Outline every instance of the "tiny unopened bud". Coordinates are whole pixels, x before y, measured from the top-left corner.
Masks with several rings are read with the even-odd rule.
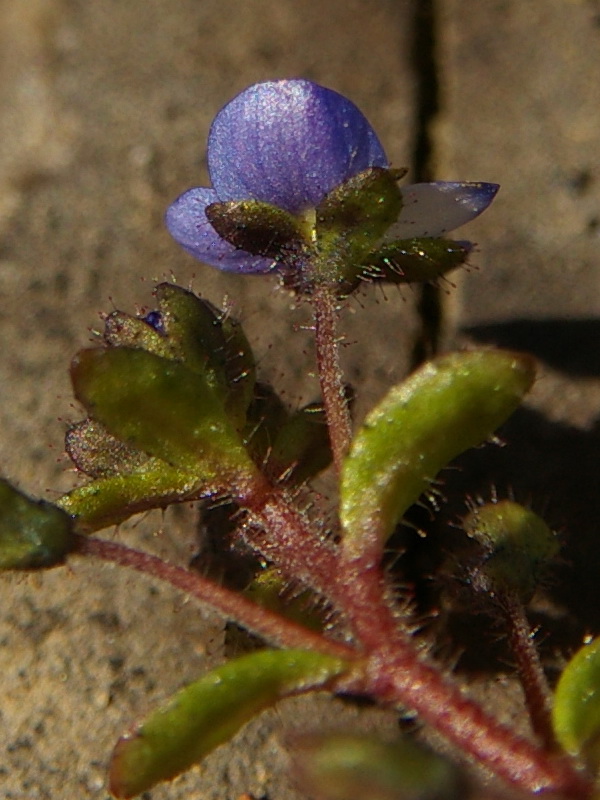
[[[486,504],[475,508],[464,518],[462,525],[467,534],[481,546],[481,556],[476,565],[470,569],[470,582],[475,588],[488,594],[501,596],[509,593],[528,603],[543,578],[549,563],[558,553],[560,545],[556,535],[539,516],[529,509],[509,500]]]

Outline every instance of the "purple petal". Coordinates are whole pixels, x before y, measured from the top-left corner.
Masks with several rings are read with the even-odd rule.
[[[205,207],[219,200],[214,190],[205,188],[193,188],[184,193],[169,206],[165,216],[166,226],[175,241],[194,257],[221,270],[247,274],[262,274],[272,271],[275,265],[272,260],[235,249],[232,245],[220,238],[205,216]]]
[[[293,213],[316,206],[328,192],[362,170],[372,166],[387,167],[388,162],[379,140],[363,114],[348,100],[339,94],[306,80],[284,80],[254,85],[240,94],[221,110],[213,122],[208,142],[208,165],[212,183],[220,200],[256,199],[270,203]]]
[[[434,182],[409,185],[402,188],[403,207],[397,221],[386,234],[386,239],[407,239],[415,237],[435,237],[442,236],[474,219],[488,207],[494,198],[499,188],[498,184],[487,183],[447,182]]]

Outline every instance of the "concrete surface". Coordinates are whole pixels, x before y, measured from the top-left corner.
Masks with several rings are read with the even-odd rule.
[[[165,204],[188,186],[205,182],[205,141],[212,116],[235,93],[257,80],[285,76],[306,76],[349,95],[369,117],[396,166],[413,166],[419,114],[411,45],[416,0],[329,0],[315,5],[296,0],[144,0],[0,0],[0,333],[0,471],[33,495],[67,489],[75,479],[61,453],[65,421],[81,415],[72,405],[66,367],[76,349],[87,344],[101,311],[150,305],[153,280],[172,274],[218,304],[226,294],[248,327],[267,375],[286,388],[290,399],[314,396],[308,335],[297,329],[307,312],[291,310],[291,299],[266,281],[223,276],[179,253],[161,225]],[[472,270],[457,277],[458,288],[444,301],[448,344],[482,340],[535,351],[542,361],[543,373],[526,408],[506,432],[508,447],[491,458],[489,449],[464,464],[461,480],[485,491],[491,480],[550,505],[551,521],[571,533],[568,558],[583,577],[556,595],[583,629],[598,631],[597,562],[588,555],[598,511],[599,322],[600,122],[596,77],[600,71],[600,4],[591,0],[545,0],[544,4],[509,0],[436,0],[436,52],[440,111],[431,122],[432,166],[437,178],[499,181],[503,189],[492,209],[463,233],[481,244]],[[6,798],[107,798],[104,768],[114,740],[136,717],[222,656],[222,623],[164,588],[111,567],[80,563],[41,576],[0,578],[0,788]],[[182,780],[147,794],[153,800],[199,797],[231,800],[243,792],[275,799],[292,796],[285,775],[285,755],[275,739],[283,720],[339,717],[339,704],[319,699],[281,709],[256,723]],[[361,388],[361,409],[406,371],[417,325],[413,291],[372,292],[351,302],[346,315],[349,341],[362,340],[347,349],[348,375]],[[184,563],[192,551],[191,510],[181,509],[123,526],[117,536]]]

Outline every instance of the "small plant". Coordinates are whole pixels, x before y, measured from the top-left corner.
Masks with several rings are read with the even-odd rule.
[[[75,466],[90,479],[52,503],[33,500],[0,481],[0,567],[31,570],[60,566],[73,556],[97,557],[144,572],[208,604],[261,640],[263,646],[233,659],[184,688],[117,743],[110,764],[110,790],[116,798],[131,798],[189,768],[234,734],[248,720],[283,697],[317,690],[364,697],[384,706],[409,709],[470,759],[522,793],[549,792],[564,798],[591,798],[600,756],[600,648],[597,641],[583,648],[568,665],[552,698],[525,610],[560,547],[556,536],[536,514],[508,499],[473,503],[461,524],[473,550],[452,578],[502,619],[522,682],[532,733],[523,739],[474,702],[414,634],[416,621],[397,594],[387,552],[390,539],[410,508],[433,489],[437,474],[462,451],[486,442],[517,407],[535,379],[535,365],[528,355],[489,349],[450,353],[426,363],[388,393],[355,429],[338,355],[338,311],[352,293],[369,282],[404,283],[434,281],[467,261],[472,245],[444,237],[488,208],[499,187],[483,183],[430,183],[400,186],[404,171],[391,168],[378,138],[360,111],[346,98],[305,80],[284,80],[251,86],[219,112],[210,131],[207,159],[213,188],[190,188],[169,207],[165,222],[174,239],[193,256],[222,270],[265,276],[273,274],[313,308],[320,401],[290,410],[273,389],[258,382],[251,347],[239,323],[193,293],[168,282],[155,287],[156,309],[137,317],[117,310],[107,316],[102,344],[79,352],[71,364],[72,388],[87,417],[67,430],[66,449]],[[476,779],[446,758],[405,737],[393,743],[353,734],[312,732],[291,741],[297,779],[310,795],[329,800],[462,797]],[[243,567],[245,586],[238,591],[196,569],[180,567],[95,534],[140,512],[195,500],[231,558],[230,572]],[[340,494],[335,524],[305,512],[312,480],[327,467],[337,473]]]

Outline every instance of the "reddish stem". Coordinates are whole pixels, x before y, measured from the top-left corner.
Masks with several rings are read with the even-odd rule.
[[[93,556],[131,568],[166,582],[212,607],[225,616],[238,622],[251,631],[281,647],[309,649],[344,658],[356,658],[356,653],[350,648],[329,640],[256,604],[238,593],[219,585],[199,574],[178,566],[170,564],[155,556],[139,551],[117,542],[79,535],[75,535],[75,554]]]
[[[236,501],[248,514],[246,538],[264,557],[273,562],[289,579],[303,582],[317,592],[330,596],[332,577],[337,574],[339,560],[337,551],[327,539],[318,537],[300,512],[293,506],[282,492],[272,487],[269,483],[258,478],[233,487],[233,495]]]
[[[410,708],[462,751],[506,781],[529,792],[550,791],[561,793],[566,797],[585,798],[590,796],[593,787],[588,777],[579,773],[568,759],[555,757],[519,736],[488,714],[476,703],[465,696],[457,685],[445,677],[419,653],[409,635],[399,628],[390,604],[384,576],[379,566],[357,560],[344,565],[335,591],[359,640],[369,655],[368,677],[366,683],[356,688],[381,700]]]
[[[517,597],[507,594],[500,601],[508,622],[509,645],[515,657],[533,730],[548,750],[556,750],[558,746],[553,731],[550,707],[550,692],[537,649],[534,644],[531,629],[522,604]]]
[[[341,564],[338,552],[310,532],[298,512],[288,506],[284,498],[270,487],[247,486],[243,499],[252,519],[269,533],[260,543],[260,550],[289,576],[302,574],[308,585],[318,588],[344,613],[368,659],[369,666],[367,679],[358,678],[353,688],[389,703],[409,707],[462,750],[508,782],[530,792],[546,789],[579,798],[590,796],[591,786],[587,777],[579,774],[568,760],[555,758],[533,744],[519,737],[488,714],[475,702],[463,696],[460,688],[423,659],[410,636],[399,628],[381,567],[368,556]]]
[[[289,506],[284,497],[267,484],[255,481],[238,489],[238,497],[254,522],[264,528],[268,535],[259,544],[260,550],[290,577],[300,577],[309,585],[323,592],[346,617],[364,653],[368,654],[369,669],[367,679],[358,678],[354,688],[381,700],[411,708],[456,746],[505,780],[527,791],[551,790],[572,797],[582,798],[590,796],[591,786],[587,778],[579,774],[567,759],[558,759],[518,736],[487,713],[476,703],[463,695],[459,687],[423,659],[410,636],[399,627],[381,567],[370,555],[342,563],[338,551],[312,533],[299,513]]]
[[[343,378],[339,358],[339,340],[337,336],[337,319],[338,309],[337,300],[333,291],[330,287],[322,285],[316,287],[311,297],[315,315],[315,340],[317,364],[322,395],[329,432],[335,468],[339,474],[351,441],[351,420],[343,383]]]

